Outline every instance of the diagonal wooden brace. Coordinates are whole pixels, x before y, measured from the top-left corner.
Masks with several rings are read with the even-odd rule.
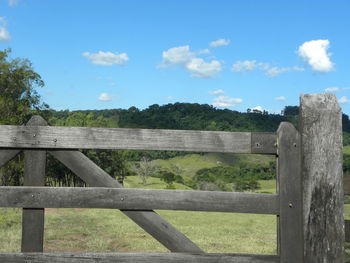
[[[21,152],[21,150],[1,150],[0,153],[0,167],[1,167],[11,160]]]
[[[162,217],[152,210],[147,211],[121,211],[147,232],[172,252],[180,252],[203,253],[201,249],[169,223],[162,218]],[[112,187],[119,188],[123,187],[118,181],[114,179],[82,153],[77,151],[50,151],[51,154],[71,170],[83,180],[92,187]]]

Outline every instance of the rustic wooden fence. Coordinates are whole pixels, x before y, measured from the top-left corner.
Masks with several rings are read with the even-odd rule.
[[[281,123],[276,133],[222,132],[179,130],[117,129],[63,127],[49,127],[40,116],[34,116],[26,126],[0,126],[0,165],[4,165],[23,149],[25,157],[24,187],[0,187],[0,207],[14,207],[23,208],[22,238],[22,253],[0,253],[0,262],[244,262],[260,263],[271,262],[291,263],[308,262],[343,262],[344,225],[343,214],[342,157],[341,112],[334,95],[329,94],[302,95],[299,131],[289,123]],[[122,189],[120,184],[77,149],[109,149],[160,150],[267,154],[277,156],[277,194],[265,194],[224,192],[134,189]],[[119,209],[173,253],[43,253],[44,219],[44,208],[110,208]],[[276,215],[278,220],[278,250],[276,255],[219,254],[205,253],[195,244],[157,214],[154,209],[251,213]],[[91,187],[44,187],[45,165],[46,151],[51,154],[86,182]]]

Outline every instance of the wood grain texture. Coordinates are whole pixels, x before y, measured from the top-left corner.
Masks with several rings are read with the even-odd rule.
[[[343,180],[344,194],[346,195],[350,195],[350,175],[345,175],[343,176]]]
[[[147,232],[172,252],[185,252],[204,253],[200,248],[154,211],[150,210],[151,211],[121,211]],[[77,151],[51,151],[50,153],[71,170],[89,185],[95,187],[110,187],[121,188],[122,186],[108,174],[83,154]]]
[[[0,150],[0,167],[1,167],[11,160],[18,154],[20,153],[20,150],[6,150],[2,149],[4,150]]]
[[[301,166],[301,143],[299,134],[292,124],[284,122],[280,124],[277,132],[278,140],[278,157],[277,161],[278,175],[278,191],[280,203],[279,230],[278,229],[279,251],[281,263],[292,263],[296,262],[301,263],[303,262],[303,236],[302,213],[302,189]]]
[[[0,187],[0,207],[53,208],[112,208],[124,210],[174,210],[197,211],[228,212],[266,214],[279,214],[279,200],[277,195],[271,194],[240,193],[211,191],[168,190],[142,189],[95,188],[86,187]]]
[[[276,133],[258,132],[252,132],[251,135],[251,153],[260,154],[276,154],[277,146],[277,140]]]
[[[116,263],[114,262],[123,263],[185,263],[183,262],[190,263],[275,263],[279,262],[279,257],[276,255],[255,255],[233,254],[199,254],[177,253],[75,253],[77,254],[69,253],[28,253],[24,254],[16,253],[0,253],[0,262],[13,263],[33,263],[31,262],[40,263],[91,263]]]
[[[251,133],[247,132],[229,132],[207,131],[179,130],[143,129],[103,128],[58,127],[54,127],[0,126],[0,147],[14,148],[65,149],[120,149],[143,150],[163,150],[182,151],[207,152],[252,153],[251,138]],[[266,150],[269,154],[275,146],[269,144],[271,137],[276,137],[276,135],[267,134],[260,137],[266,136],[267,138],[258,150],[262,153]]]
[[[328,262],[337,263],[343,263],[344,237],[343,200],[342,167],[342,114],[336,98],[334,94],[310,94],[301,96],[300,117],[300,130],[302,142],[302,156],[303,190],[304,256],[305,262],[312,263]]]
[[[44,208],[36,208],[34,209],[23,209],[22,220],[22,228],[21,251],[24,252],[43,252],[44,228]],[[24,186],[44,186],[45,184],[46,151],[24,150]],[[33,116],[27,124],[28,127],[31,126],[35,127],[41,125],[47,125],[46,121],[42,117],[38,116]]]

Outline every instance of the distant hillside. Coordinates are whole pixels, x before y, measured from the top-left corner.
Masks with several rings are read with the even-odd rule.
[[[296,122],[296,116],[291,115],[289,116],[274,114],[269,114],[266,112],[255,111],[248,113],[243,113],[226,109],[218,109],[206,104],[177,103],[160,106],[155,104],[143,110],[133,107],[126,109],[95,110],[73,111],[51,111],[50,123],[53,125],[76,126],[95,126],[99,124],[103,126],[138,128],[187,129],[198,130],[244,131],[275,131],[281,121],[287,121]]]
[[[186,103],[176,103],[163,105],[154,104],[143,110],[133,107],[126,109],[93,110],[75,111],[51,111],[51,116],[49,121],[50,125],[70,126],[112,127],[133,128],[173,129],[198,130],[229,131],[244,131],[267,132],[272,132],[276,131],[280,122],[285,121],[291,122],[297,127],[299,110],[298,106],[286,106],[281,115],[279,114],[270,114],[264,110],[264,112],[248,109],[247,112],[240,112],[227,109],[218,109],[208,104]],[[350,121],[348,116],[343,114],[344,145],[350,145]]]

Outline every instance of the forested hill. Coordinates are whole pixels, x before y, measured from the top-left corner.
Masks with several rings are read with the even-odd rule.
[[[210,130],[217,131],[248,131],[271,132],[276,131],[280,122],[285,121],[291,122],[297,126],[298,110],[298,106],[286,106],[281,115],[277,114],[270,114],[265,111],[249,110],[243,113],[226,109],[218,109],[206,104],[188,103],[175,103],[161,106],[154,104],[143,110],[133,107],[127,109],[94,110],[76,111],[52,111],[49,121],[51,125],[74,126],[111,127],[132,128],[175,129]],[[350,124],[349,117],[343,114],[343,128],[345,132],[346,145],[348,143],[348,132],[350,135]]]

